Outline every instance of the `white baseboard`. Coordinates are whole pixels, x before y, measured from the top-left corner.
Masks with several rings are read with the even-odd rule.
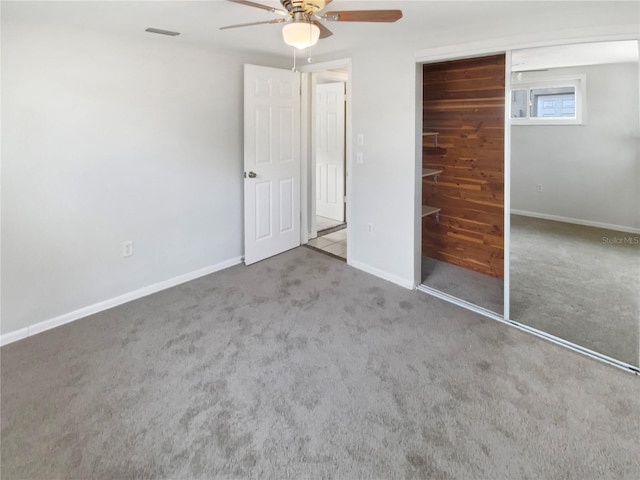
[[[348,260],[348,265],[385,280],[400,286],[411,290],[415,289],[415,285],[411,282],[403,278],[397,276],[363,263],[353,260]]]
[[[0,336],[0,346],[2,346],[74,321],[85,317],[158,292],[187,282],[225,269],[242,263],[242,257],[236,257],[205,268],[201,269],[160,282],[89,306],[84,307],[68,313],[35,324],[28,327],[4,334]]]
[[[29,336],[29,327],[23,328],[0,336],[0,346],[14,342],[25,338]]]
[[[511,214],[526,216],[536,218],[551,220],[574,224],[595,227],[629,233],[640,234],[640,228],[631,227],[605,223],[559,216],[535,212],[513,209],[511,209]]]

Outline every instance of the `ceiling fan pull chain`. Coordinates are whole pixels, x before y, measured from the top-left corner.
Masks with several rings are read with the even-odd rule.
[[[310,64],[312,60],[311,59],[311,50],[314,43],[312,37],[312,30],[313,24],[309,22],[309,38],[308,55],[307,62]]]
[[[297,49],[293,48],[293,66],[292,71],[296,71],[296,50]]]

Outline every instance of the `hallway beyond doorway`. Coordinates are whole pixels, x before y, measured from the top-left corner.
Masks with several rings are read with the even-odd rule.
[[[345,222],[317,215],[316,218],[317,231],[319,236],[323,235],[325,231],[335,228],[339,226],[344,225]]]
[[[324,235],[320,235],[316,238],[309,241],[307,245],[324,253],[327,253],[343,260],[347,260],[347,228],[346,227],[331,232]]]

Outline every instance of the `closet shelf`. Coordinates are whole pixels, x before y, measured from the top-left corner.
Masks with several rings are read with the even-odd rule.
[[[422,177],[427,177],[437,175],[441,173],[444,170],[438,169],[423,168],[422,171]]]
[[[422,215],[423,219],[424,217],[438,213],[441,209],[439,208],[426,205],[422,205]]]
[[[433,145],[436,149],[438,145],[438,132],[429,131],[427,132],[423,132],[422,137],[423,135],[423,141],[425,137],[431,137],[433,140]]]

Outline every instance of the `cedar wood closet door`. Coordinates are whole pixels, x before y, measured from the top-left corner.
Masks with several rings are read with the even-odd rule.
[[[505,54],[429,64],[423,66],[423,132],[438,132],[438,148],[433,148],[433,137],[423,137],[423,167],[443,170],[439,177],[424,177],[422,187],[422,204],[440,208],[439,219],[432,215],[422,220],[422,255],[499,278],[503,278],[504,250],[504,164]]]

